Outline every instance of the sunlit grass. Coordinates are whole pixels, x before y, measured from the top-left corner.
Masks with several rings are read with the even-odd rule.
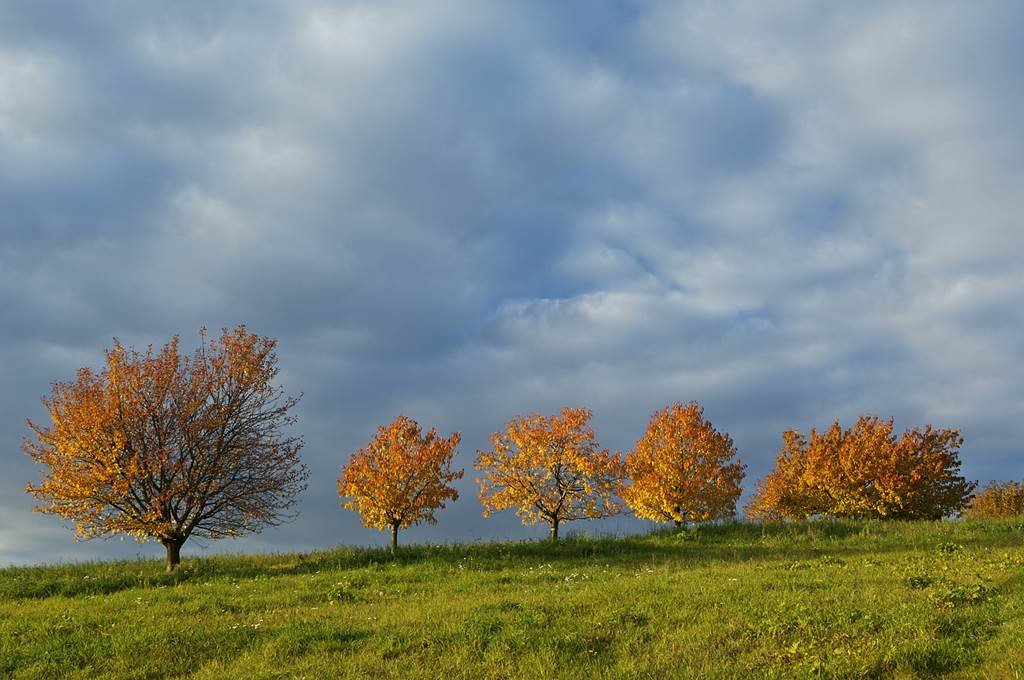
[[[1019,521],[926,523],[830,522],[769,525],[736,524],[629,538],[572,538],[554,546],[543,542],[404,547],[394,555],[384,550],[342,549],[315,553],[185,559],[178,574],[164,575],[160,562],[118,562],[0,570],[0,676],[27,677],[312,677],[925,677],[1024,677],[1024,525]]]

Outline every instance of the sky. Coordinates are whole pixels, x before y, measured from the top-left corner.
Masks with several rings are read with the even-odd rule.
[[[240,324],[279,340],[280,385],[303,398],[297,411],[310,478],[296,521],[241,540],[188,542],[182,555],[381,544],[388,539],[339,507],[335,481],[344,459],[399,413],[463,437],[456,466],[467,468],[459,500],[400,540],[434,542],[541,538],[545,527],[523,527],[512,513],[482,518],[471,465],[490,434],[515,415],[585,405],[602,445],[627,451],[641,435],[651,412],[674,401],[698,400],[715,426],[731,434],[747,467],[747,488],[770,469],[784,429],[806,430],[866,414],[894,417],[899,430],[925,423],[961,429],[963,474],[977,480],[1024,478],[1024,265],[1024,135],[1023,4],[1012,0],[583,2],[440,0],[429,2],[47,2],[3,0],[0,17],[0,565],[162,555],[162,546],[115,539],[78,542],[60,519],[35,513],[24,488],[39,472],[20,449],[26,419],[47,420],[40,398],[82,366],[98,368],[114,336],[140,349],[178,335],[191,348],[202,325],[215,330]],[[621,516],[579,530],[622,533],[652,526]]]

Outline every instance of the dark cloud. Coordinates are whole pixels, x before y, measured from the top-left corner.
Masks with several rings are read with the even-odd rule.
[[[863,3],[842,10],[799,1],[753,7],[742,3],[469,3],[176,3],[172,8],[111,1],[69,6],[9,1],[0,10],[0,435],[5,443],[0,491],[0,563],[156,553],[150,547],[115,541],[76,544],[56,520],[32,514],[22,486],[37,474],[18,448],[25,417],[42,418],[38,397],[80,366],[97,366],[113,335],[140,346],[241,322],[280,339],[281,381],[304,396],[299,412],[313,476],[297,522],[239,542],[211,543],[207,550],[292,549],[381,540],[337,507],[334,482],[342,459],[399,412],[464,436],[463,464],[509,416],[571,404],[593,407],[597,432],[610,448],[630,448],[653,410],[673,400],[699,399],[717,425],[733,434],[749,467],[749,485],[770,467],[782,428],[820,426],[865,412],[896,416],[900,427],[929,421],[963,428],[965,472],[978,479],[1021,477],[1021,288],[1022,139],[1019,7],[1010,2],[968,8],[956,3]],[[481,519],[471,470],[437,526],[412,529],[410,541],[542,535],[507,516]],[[619,518],[592,529],[632,531],[639,523]]]

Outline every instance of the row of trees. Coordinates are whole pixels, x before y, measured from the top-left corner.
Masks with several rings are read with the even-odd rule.
[[[583,408],[566,408],[554,416],[532,415],[516,417],[490,437],[491,449],[478,452],[475,467],[479,472],[480,498],[486,516],[496,511],[512,510],[527,524],[548,523],[550,539],[557,540],[560,525],[567,521],[615,516],[628,505],[638,517],[659,521],[707,521],[733,516],[745,467],[734,459],[737,451],[729,436],[716,431],[697,404],[675,404],[653,414],[645,435],[626,457],[600,447],[589,423],[591,412]],[[418,423],[403,415],[389,425],[380,427],[372,441],[351,456],[338,483],[338,494],[347,500],[342,506],[359,512],[366,526],[391,531],[392,548],[396,546],[399,531],[419,522],[435,523],[435,512],[459,494],[450,484],[463,476],[463,471],[450,469],[460,434],[440,438],[434,428],[424,435]]]
[[[305,488],[309,472],[300,459],[302,438],[289,434],[297,401],[273,384],[277,375],[276,341],[250,333],[243,324],[212,340],[202,330],[200,346],[191,356],[181,355],[177,336],[159,351],[136,352],[115,342],[100,373],[81,368],[73,382],[55,383],[45,403],[51,424],[27,423],[34,436],[26,439],[24,449],[41,467],[41,482],[26,488],[40,502],[36,509],[75,521],[79,538],[115,533],[156,540],[166,546],[168,571],[178,566],[181,545],[193,535],[214,538],[242,535],[290,519],[295,496]],[[475,463],[484,515],[511,508],[526,523],[547,522],[553,540],[565,521],[611,516],[629,507],[637,517],[679,525],[733,516],[744,473],[731,437],[714,429],[697,403],[675,404],[654,413],[643,436],[625,456],[599,447],[586,408],[565,408],[558,416],[520,415],[490,437],[490,449],[478,452]],[[844,517],[937,518],[962,511],[976,486],[959,475],[961,437],[957,431],[914,428],[896,437],[892,421],[864,417],[846,431],[837,423],[823,433],[786,431],[774,470],[760,482],[747,513],[755,518]],[[434,512],[459,497],[452,485],[464,472],[450,468],[461,438],[457,432],[445,438],[402,415],[351,456],[337,485],[345,507],[358,511],[366,525],[391,531],[393,546],[400,530],[416,523],[436,521]],[[1002,508],[1020,492],[1016,487],[997,490]]]

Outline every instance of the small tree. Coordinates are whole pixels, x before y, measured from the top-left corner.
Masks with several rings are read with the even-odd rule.
[[[646,432],[626,459],[626,471],[630,481],[623,491],[623,497],[638,517],[661,522],[673,521],[678,528],[685,521],[707,521],[734,516],[736,502],[742,491],[740,484],[744,475],[744,466],[738,461],[731,462],[737,453],[734,443],[727,433],[719,433],[703,415],[703,410],[695,401],[684,406],[678,402],[652,415]]]
[[[622,510],[616,495],[625,472],[620,456],[599,448],[593,430],[588,424],[592,412],[583,408],[564,408],[560,415],[547,417],[538,414],[513,418],[502,431],[491,435],[492,451],[478,451],[476,469],[484,474],[478,480],[485,517],[496,511],[513,508],[525,525],[544,521],[550,525],[549,538],[557,542],[560,523],[565,521],[613,516]]]
[[[973,519],[996,518],[1011,518],[1024,516],[1024,482],[1006,481],[992,481],[983,487],[980,492],[972,498],[964,513],[967,518]]]
[[[396,550],[398,531],[421,522],[435,523],[434,511],[445,507],[445,501],[458,499],[459,493],[448,484],[463,477],[463,470],[451,471],[450,465],[460,438],[460,433],[453,433],[446,439],[439,437],[433,427],[424,437],[417,422],[401,414],[391,425],[379,427],[376,435],[367,446],[352,454],[338,481],[339,496],[351,498],[341,506],[359,512],[365,526],[380,529],[391,528],[391,550]]]
[[[936,430],[929,426],[908,430],[898,437],[893,433],[893,421],[863,415],[851,429],[843,430],[838,421],[821,434],[812,429],[808,437],[792,431],[783,434],[784,445],[776,462],[776,469],[758,485],[758,492],[747,511],[753,517],[808,517],[814,515],[903,519],[937,519],[962,511],[976,486],[959,475],[960,463],[958,452],[963,440],[955,429]]]
[[[193,535],[215,538],[243,535],[283,521],[295,495],[304,489],[307,472],[298,455],[302,445],[301,438],[284,433],[296,420],[289,413],[298,401],[272,384],[277,374],[276,341],[249,333],[243,325],[207,342],[205,330],[200,330],[200,346],[190,358],[180,355],[177,335],[156,354],[150,346],[144,354],[123,347],[117,339],[106,353],[106,367],[98,373],[83,367],[73,382],[53,384],[51,396],[43,400],[51,419],[50,428],[28,422],[36,440],[25,439],[24,451],[43,467],[41,483],[25,489],[42,503],[35,510],[74,520],[81,539],[118,532],[164,544],[168,572],[179,566],[181,546]]]

